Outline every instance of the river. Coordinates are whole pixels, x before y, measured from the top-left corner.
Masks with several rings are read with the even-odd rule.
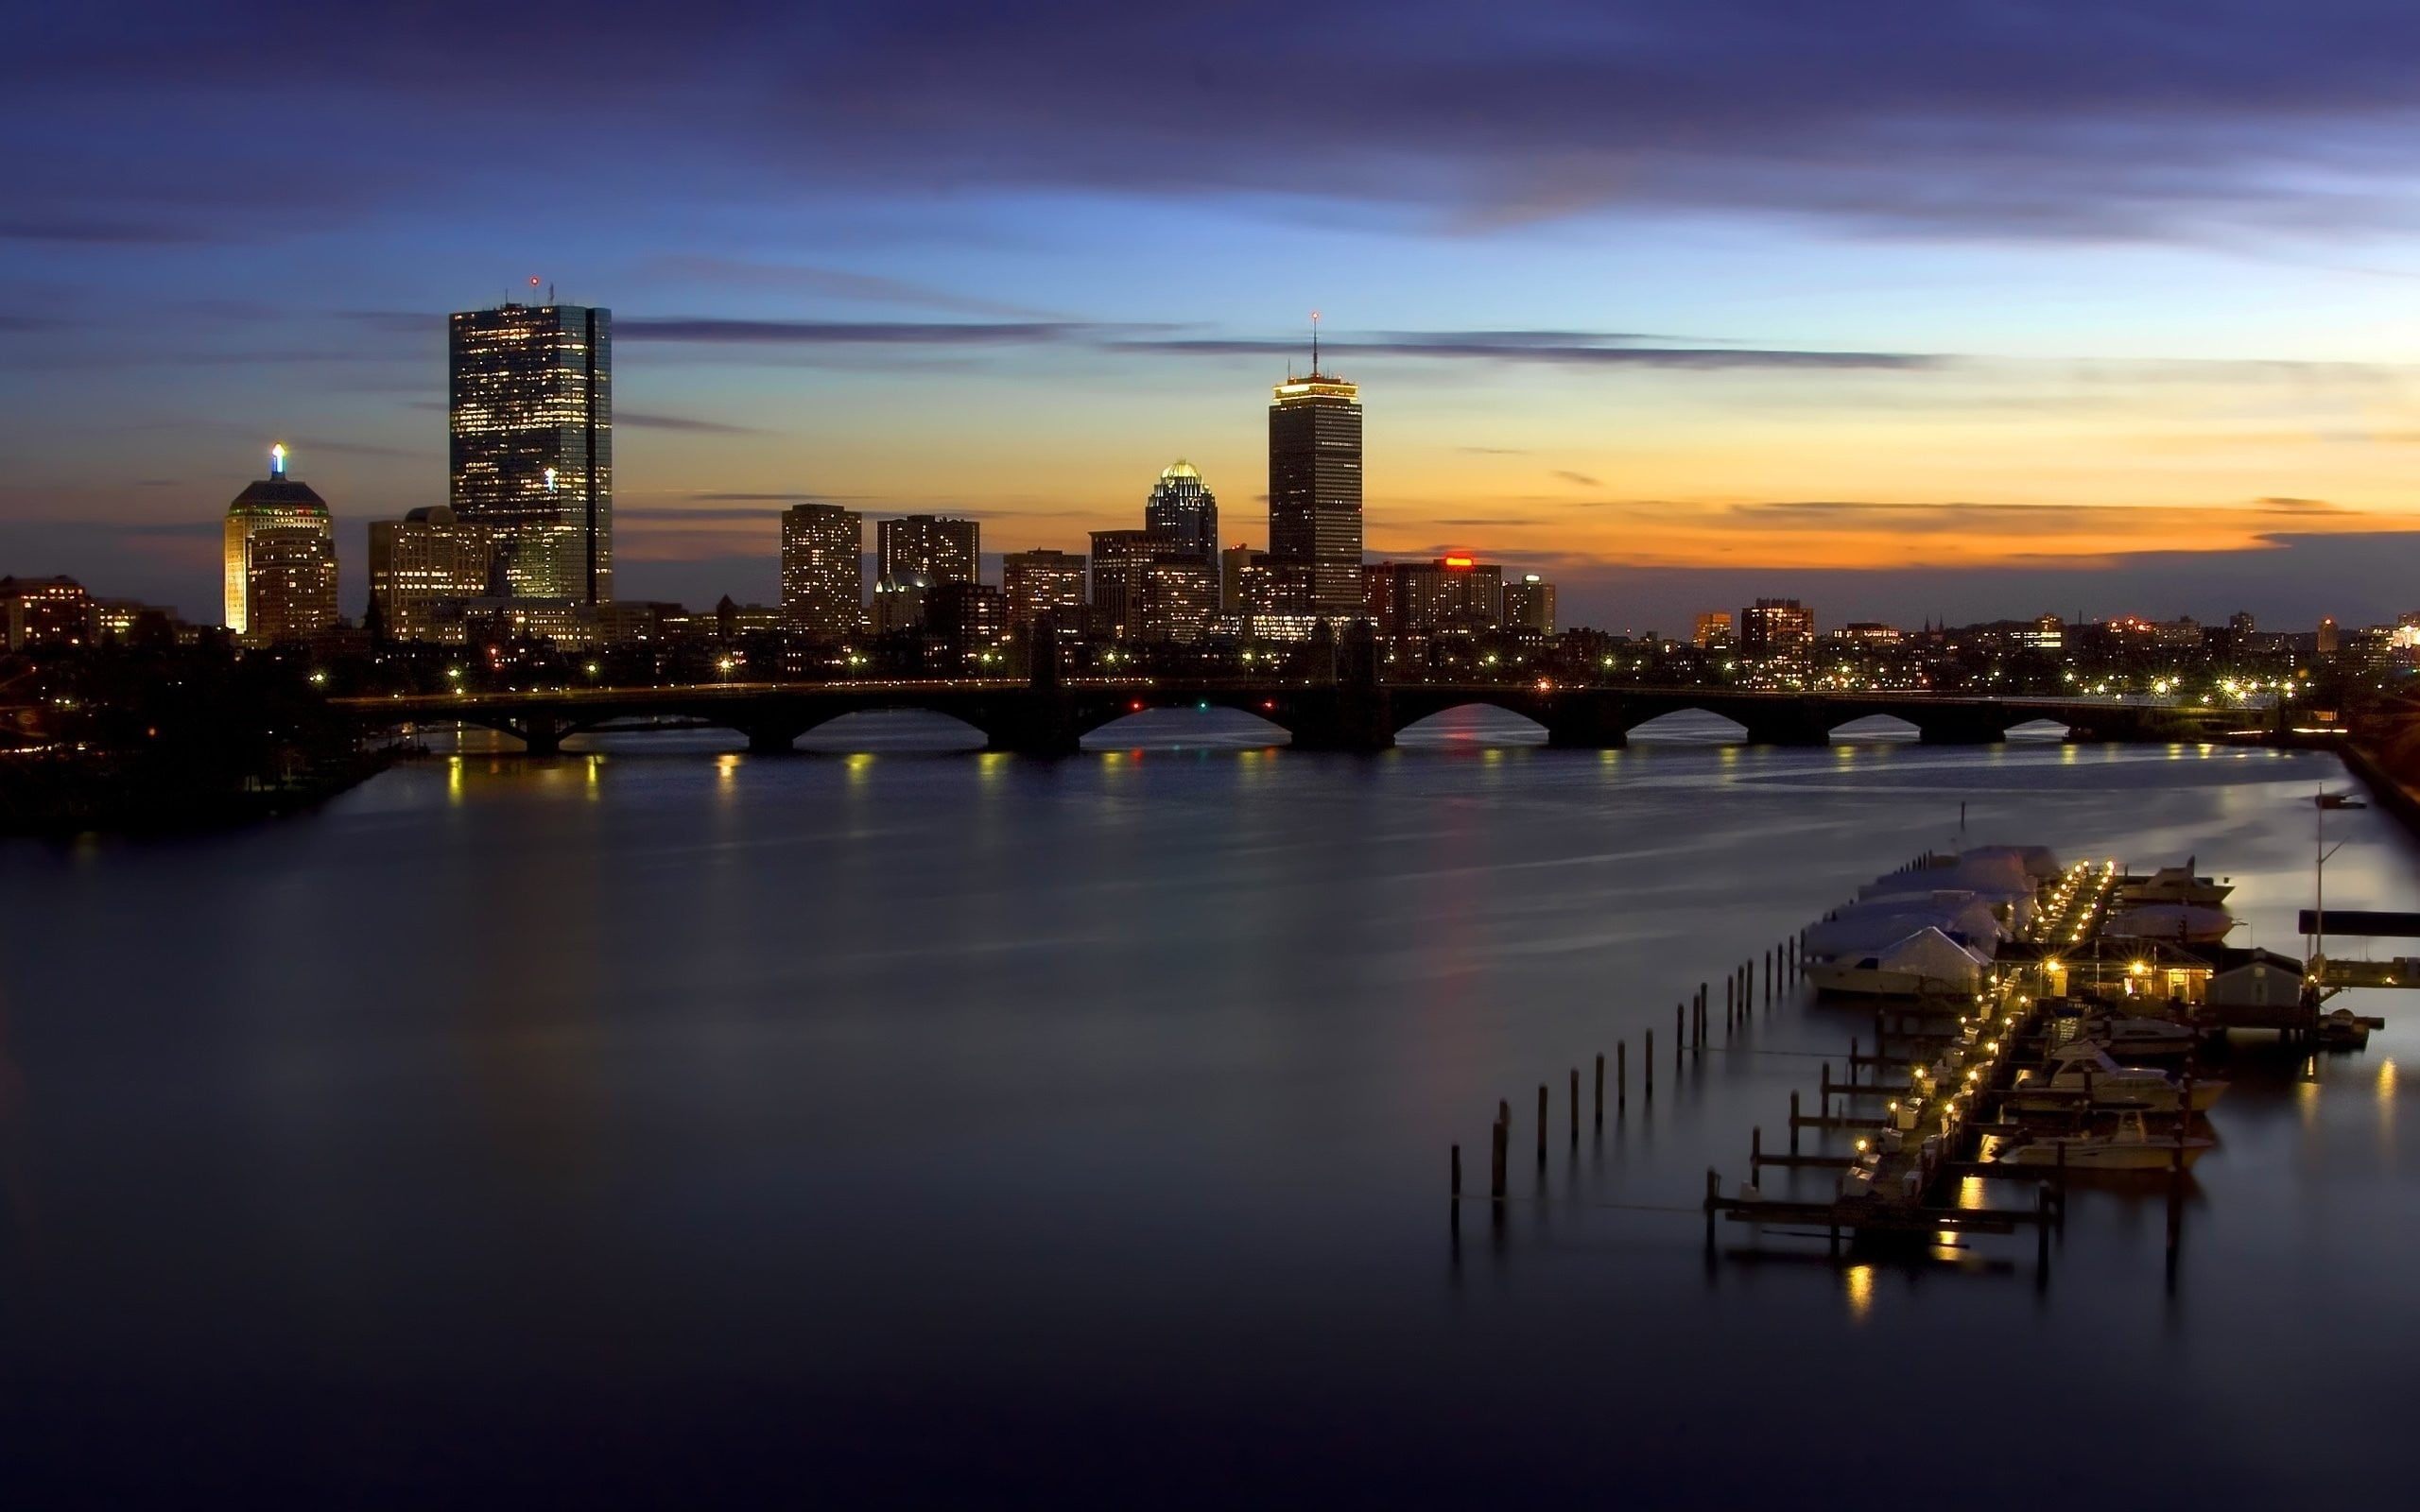
[[[1777,1147],[1789,1099],[1870,1022],[1789,1001],[1737,1044],[1672,1065],[1672,1005],[1926,847],[2019,841],[2149,867],[2191,855],[2237,884],[2238,939],[2299,954],[2318,784],[2349,785],[2332,757],[2198,747],[1730,747],[1686,717],[1619,752],[1509,747],[1486,715],[1460,713],[1379,758],[1263,749],[1226,716],[1151,715],[1063,763],[934,751],[935,730],[905,718],[823,732],[821,753],[752,759],[713,734],[602,738],[552,762],[471,748],[403,765],[307,818],[189,839],[0,847],[0,1463],[28,1505],[198,1500],[203,1487],[332,1504],[386,1502],[1200,1504],[1471,1501],[1544,1493],[1644,1504],[2312,1505],[2401,1499],[2398,1414],[2420,1313],[2398,1071],[2420,1041],[2400,993],[2341,1000],[2392,1022],[2364,1050],[2296,1063],[2243,1043],[2193,1189],[2172,1292],[2158,1194],[2080,1192],[2045,1286],[2024,1235],[1922,1264],[1833,1268],[1806,1242],[1707,1268],[1695,1206],[1709,1164],[1740,1180],[1752,1125]],[[2381,812],[2329,814],[2332,905],[2420,908],[2420,855]],[[1449,1225],[1447,1149],[1459,1142],[1477,1191],[1497,1099],[1513,1105],[1514,1201],[1500,1229],[1478,1203]],[[1634,1079],[1627,1112],[1568,1140],[1565,1077],[1627,1040]],[[1538,1084],[1553,1087],[1549,1159],[1531,1156]],[[1634,1084],[1647,1030],[1662,1041],[1653,1103]]]

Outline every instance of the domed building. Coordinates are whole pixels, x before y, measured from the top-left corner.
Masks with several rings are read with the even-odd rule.
[[[337,572],[330,508],[312,488],[286,475],[286,449],[281,444],[271,448],[272,471],[268,478],[249,484],[227,507],[224,531],[225,618],[228,628],[246,645],[264,645],[308,637],[334,625],[337,617]]]
[[[1165,470],[1146,504],[1145,527],[1164,541],[1163,555],[1185,557],[1208,566],[1215,564],[1219,539],[1216,496],[1204,486],[1199,471],[1182,458]]]

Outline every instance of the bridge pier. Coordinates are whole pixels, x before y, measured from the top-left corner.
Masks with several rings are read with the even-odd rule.
[[[1284,718],[1294,749],[1371,753],[1391,749],[1396,743],[1390,701],[1384,687],[1344,683],[1294,692]]]
[[[1747,744],[1789,747],[1827,746],[1830,741],[1830,724],[1821,718],[1795,712],[1773,710],[1748,714],[1743,718]]]
[[[804,730],[786,724],[782,725],[756,725],[741,727],[747,740],[747,749],[751,755],[766,756],[795,754],[794,742]]]
[[[1598,693],[1564,692],[1554,695],[1547,705],[1545,720],[1550,747],[1588,749],[1617,748],[1627,747],[1627,730],[1619,698]]]
[[[1996,720],[1935,716],[1917,720],[1920,742],[1927,745],[1975,745],[2002,743],[2006,737],[2005,728]]]
[[[1060,759],[1080,753],[1081,733],[1068,696],[1053,688],[1037,686],[1025,695],[1004,698],[988,711],[981,724],[988,750],[1043,759]]]
[[[516,724],[500,725],[499,730],[523,741],[526,755],[548,757],[560,755],[563,740],[572,732],[565,722],[548,715],[529,716]]]

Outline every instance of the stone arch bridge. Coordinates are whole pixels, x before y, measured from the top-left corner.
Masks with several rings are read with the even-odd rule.
[[[1058,682],[996,679],[730,684],[335,699],[371,729],[414,722],[460,721],[514,736],[533,754],[554,754],[570,735],[675,724],[726,728],[744,734],[752,752],[780,753],[816,727],[850,713],[908,709],[949,715],[982,732],[987,748],[1046,757],[1073,754],[1085,734],[1132,713],[1155,708],[1216,707],[1241,710],[1284,728],[1297,749],[1374,751],[1388,748],[1404,727],[1450,709],[1481,704],[1521,715],[1546,728],[1550,746],[1587,748],[1621,747],[1634,727],[1674,712],[1701,710],[1740,724],[1749,745],[1825,745],[1836,727],[1878,714],[1912,725],[1927,744],[1997,742],[2014,726],[2044,719],[2066,726],[2073,740],[2205,739],[2230,721],[2213,711],[2080,700],[1953,697],[1911,693],[1783,693],[1556,684],[1393,684],[1235,679],[1121,679]]]

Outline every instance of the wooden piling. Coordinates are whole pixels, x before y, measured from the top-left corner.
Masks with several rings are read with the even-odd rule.
[[[1800,1093],[1794,1089],[1790,1094],[1790,1154],[1795,1157],[1799,1152]]]
[[[1543,1169],[1547,1160],[1547,1130],[1548,1108],[1548,1086],[1543,1083],[1538,1086],[1536,1156],[1539,1166]]]
[[[1752,1184],[1758,1180],[1762,1162],[1761,1148],[1761,1125],[1752,1126],[1751,1179]]]
[[[1568,1096],[1569,1113],[1569,1143],[1576,1148],[1580,1134],[1580,1073],[1577,1066],[1569,1069]]]
[[[1616,1057],[1616,1114],[1626,1113],[1627,1087],[1627,1040],[1617,1041]]]
[[[1493,1127],[1491,1163],[1491,1200],[1500,1206],[1506,1199],[1509,1135],[1509,1107],[1505,1108]]]
[[[1603,1124],[1606,1059],[1601,1052],[1596,1056],[1594,1070],[1594,1125],[1600,1129]]]
[[[1451,1195],[1459,1202],[1462,1190],[1462,1175],[1461,1148],[1458,1143],[1451,1146]]]

